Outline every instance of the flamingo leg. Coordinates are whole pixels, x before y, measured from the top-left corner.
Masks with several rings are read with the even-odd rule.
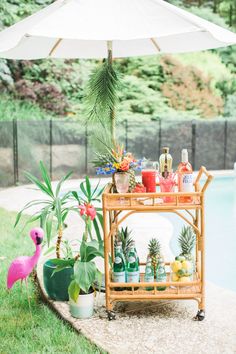
[[[21,288],[21,295],[22,293],[22,287],[23,279],[21,279],[21,285],[20,290]]]
[[[28,280],[29,279],[25,278],[25,282],[27,293],[28,303],[31,316],[31,320],[32,318],[32,312],[31,308],[30,299],[28,287]]]

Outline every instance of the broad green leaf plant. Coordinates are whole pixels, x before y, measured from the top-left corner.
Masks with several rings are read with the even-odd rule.
[[[84,293],[86,294],[90,293],[93,289],[94,284],[97,279],[101,278],[101,274],[96,265],[93,259],[98,256],[103,257],[103,250],[100,249],[97,241],[95,240],[87,242],[83,240],[80,247],[80,258],[75,262],[74,267],[74,278],[70,284],[68,291],[70,299],[76,302],[80,293]]]

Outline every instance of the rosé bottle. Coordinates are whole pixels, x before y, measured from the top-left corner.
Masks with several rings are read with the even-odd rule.
[[[183,149],[182,152],[182,157],[181,162],[178,167],[178,191],[181,192],[189,193],[193,192],[193,172],[192,165],[189,163],[188,158],[188,153],[187,149]],[[192,197],[188,196],[189,197],[179,197],[179,201],[182,203],[191,203],[192,201]]]

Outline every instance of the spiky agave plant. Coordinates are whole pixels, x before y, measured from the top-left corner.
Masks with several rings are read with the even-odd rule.
[[[115,239],[115,246],[116,246],[118,242],[122,242],[122,248],[125,258],[127,259],[130,248],[133,246],[134,241],[131,235],[132,231],[133,230],[129,230],[128,227],[124,228],[122,227],[118,232]]]
[[[194,232],[191,226],[183,226],[183,227],[180,234],[178,238],[178,240],[181,250],[181,255],[185,256],[188,260],[192,260],[193,258],[192,252],[194,248],[196,241],[196,237]]]
[[[158,259],[160,255],[161,245],[158,239],[154,238],[152,238],[149,242],[148,246],[149,254],[150,258],[151,256],[151,261],[154,272],[154,278],[156,274],[157,263],[158,265]]]

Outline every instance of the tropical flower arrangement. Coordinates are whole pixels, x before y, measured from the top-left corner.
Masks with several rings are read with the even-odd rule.
[[[109,147],[105,145],[106,153],[96,153],[97,159],[93,161],[95,165],[96,169],[96,174],[108,175],[112,174],[116,172],[126,172],[130,170],[141,170],[142,159],[136,160],[131,152],[125,152],[123,145],[116,145],[115,149]]]

